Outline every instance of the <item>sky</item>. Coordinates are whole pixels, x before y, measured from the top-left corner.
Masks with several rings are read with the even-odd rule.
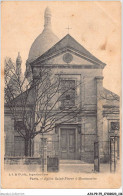
[[[4,59],[6,56],[11,58],[15,62],[19,51],[22,58],[22,66],[23,72],[25,69],[25,65],[31,45],[38,35],[42,32],[44,25],[44,13],[46,6],[50,7],[52,14],[52,29],[55,34],[61,39],[68,33],[67,28],[69,24],[70,29],[69,34],[75,38],[75,39],[95,56],[103,62],[107,64],[103,71],[104,77],[103,83],[104,87],[120,95],[121,91],[121,3],[116,1],[82,1],[43,1],[4,1],[0,3],[2,8],[1,15],[1,63],[3,69],[4,63]]]

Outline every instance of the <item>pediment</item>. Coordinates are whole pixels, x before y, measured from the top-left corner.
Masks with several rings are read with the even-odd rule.
[[[58,65],[62,65],[60,64],[67,65],[87,65],[91,66],[92,65],[98,66],[102,68],[104,68],[105,65],[107,65],[98,59],[88,51],[81,45],[72,37],[68,34],[62,39],[58,42],[52,47],[42,55],[34,61],[30,63],[32,66],[35,65],[47,64]]]
[[[60,54],[54,56],[50,58],[48,58],[42,62],[43,64],[50,65],[50,64],[53,65],[93,65],[95,64],[90,61],[86,59],[81,57],[82,56],[75,54],[77,53],[71,52],[65,51],[67,52],[64,52]]]

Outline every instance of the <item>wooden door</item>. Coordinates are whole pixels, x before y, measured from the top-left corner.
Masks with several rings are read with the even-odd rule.
[[[71,129],[63,128],[61,130],[60,144],[62,145],[60,145],[61,151],[61,159],[75,159],[75,129]]]

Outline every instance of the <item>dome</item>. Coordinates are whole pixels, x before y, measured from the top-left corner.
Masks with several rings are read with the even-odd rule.
[[[43,32],[36,38],[31,47],[29,53],[28,59],[29,61],[33,61],[34,60],[40,56],[49,49],[60,40],[58,38],[52,31],[53,30],[48,29],[47,30],[43,30]]]
[[[51,26],[51,12],[49,8],[48,7],[45,9],[44,18],[44,29],[42,33],[36,38],[32,45],[30,49],[28,58],[28,62],[30,62],[34,60],[40,56],[44,53],[59,41],[58,37],[53,33]]]

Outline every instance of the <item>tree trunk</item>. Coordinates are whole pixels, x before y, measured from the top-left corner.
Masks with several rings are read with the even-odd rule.
[[[30,139],[25,139],[25,156],[30,156],[31,158],[31,145],[32,147],[31,143],[31,139],[29,138]]]
[[[30,138],[29,140],[29,155],[31,158],[32,154],[32,143]]]
[[[29,150],[29,140],[27,139],[25,139],[25,156],[28,156],[29,152],[28,154]]]

